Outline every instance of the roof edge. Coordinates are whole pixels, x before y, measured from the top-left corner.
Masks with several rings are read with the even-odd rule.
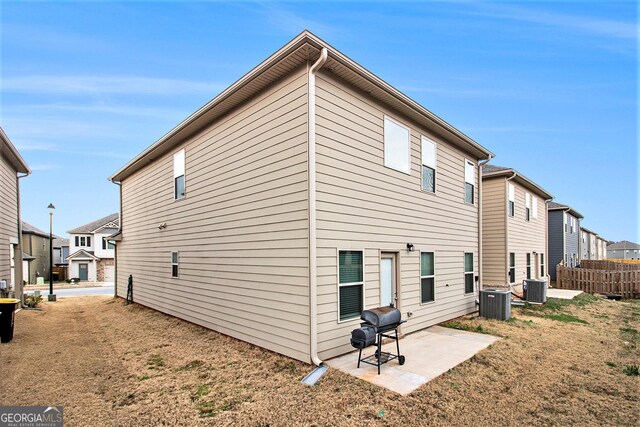
[[[330,57],[385,91],[407,106],[425,117],[449,134],[459,139],[477,152],[489,158],[496,157],[493,153],[456,128],[401,92],[358,64],[306,29],[297,36],[255,67],[206,104],[190,115],[171,130],[128,162],[108,178],[111,182],[119,182],[130,175],[129,171],[146,159],[155,151],[161,148],[189,126],[239,90],[302,46],[308,44],[318,49],[327,48]]]
[[[512,168],[509,168],[504,170],[487,173],[482,175],[482,179],[488,179],[512,175],[514,180],[526,186],[536,192],[546,200],[550,200],[554,198],[554,196],[543,188],[525,176],[520,173],[516,170]]]
[[[31,174],[31,171],[27,164],[11,141],[9,139],[4,130],[0,126],[0,141],[7,150],[9,155],[8,158],[12,165],[16,170],[17,172],[27,174],[27,175]]]

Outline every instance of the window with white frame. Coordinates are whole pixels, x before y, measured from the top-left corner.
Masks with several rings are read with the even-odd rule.
[[[410,175],[410,133],[409,128],[388,117],[384,117],[384,164],[385,166]]]
[[[474,257],[473,253],[464,253],[464,280],[465,294],[474,293]]]
[[[171,276],[176,279],[179,275],[179,256],[178,252],[171,252]]]
[[[509,256],[509,282],[511,283],[515,283],[515,253],[510,253]]]
[[[532,277],[531,255],[531,253],[527,253],[526,256],[526,271],[527,279],[531,279]]]
[[[421,271],[420,275],[421,283],[421,302],[424,303],[433,302],[435,299],[435,260],[433,252],[421,252]]]
[[[531,195],[527,192],[525,192],[525,219],[527,222],[530,221],[531,209]]]
[[[338,271],[339,287],[339,318],[341,321],[355,318],[359,318],[363,310],[364,292],[363,269],[363,252],[350,250],[348,251],[339,251],[339,267]]]
[[[184,198],[185,196],[185,150],[183,149],[173,154],[174,189],[174,199],[178,200]]]
[[[545,275],[545,266],[544,257],[544,253],[541,253],[540,256],[540,276],[542,279]]]
[[[475,164],[470,161],[465,159],[465,203],[471,204],[475,204],[475,177],[476,171]]]
[[[79,236],[75,236],[75,245],[76,247],[80,246],[79,241]]]
[[[510,217],[514,217],[515,213],[515,188],[513,184],[509,183],[508,184],[508,214]]]
[[[102,240],[102,249],[105,250],[110,249],[114,249],[115,247],[116,246],[107,239],[109,238],[103,237]]]
[[[435,193],[436,177],[436,144],[425,136],[421,136],[422,176],[422,191]]]
[[[534,219],[537,219],[538,217],[538,199],[536,196],[532,196],[532,215]]]

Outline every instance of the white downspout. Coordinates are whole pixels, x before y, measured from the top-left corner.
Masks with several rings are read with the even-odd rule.
[[[316,101],[316,74],[321,67],[325,64],[328,56],[328,52],[326,48],[322,48],[320,56],[316,62],[308,69],[308,179],[309,221],[309,278],[310,344],[310,352],[311,360],[315,365],[319,366],[323,364],[318,355],[317,334],[318,336],[317,318],[318,314],[317,305],[317,243],[316,214]]]
[[[482,252],[483,248],[483,244],[482,242],[483,238],[482,227],[483,223],[482,206],[483,199],[482,194],[482,184],[483,180],[482,175],[482,167],[490,161],[494,157],[491,154],[488,158],[478,163],[479,182],[478,185],[478,235],[479,239],[478,250],[478,292],[481,288],[482,290],[483,270],[482,266],[483,258]]]

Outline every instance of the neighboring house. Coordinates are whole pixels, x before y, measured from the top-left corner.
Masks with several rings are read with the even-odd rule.
[[[53,251],[54,273],[54,280],[65,280],[68,276],[68,261],[67,259],[69,255],[69,239],[59,238],[55,238],[53,242]]]
[[[42,277],[46,283],[50,276],[50,244],[49,233],[42,230],[22,220],[22,237],[23,259],[23,279],[26,283],[31,284],[37,283],[37,278]]]
[[[616,242],[611,244],[607,246],[607,258],[612,259],[629,259],[636,260],[640,259],[640,245],[629,241],[624,241]]]
[[[118,231],[119,225],[119,214],[115,213],[68,231],[69,235],[69,243],[68,270],[69,278],[77,278],[82,281],[99,282],[113,282],[115,278],[115,246],[108,238]]]
[[[597,260],[597,233],[594,232],[584,227],[580,227],[580,254],[581,260]]]
[[[575,267],[579,264],[580,258],[580,220],[584,219],[580,213],[568,206],[553,202],[549,202],[548,207],[548,244],[549,258],[548,265],[549,275],[552,281],[556,281],[556,266],[563,261],[566,267]]]
[[[2,212],[0,216],[0,279],[6,283],[7,291],[13,292],[18,299],[22,299],[22,270],[23,266],[21,241],[20,192],[19,179],[31,173],[29,168],[7,136],[2,128],[0,128],[0,208]]]
[[[600,236],[596,236],[596,244],[597,258],[595,259],[602,260],[603,260],[607,258],[607,246],[609,242],[605,239]]]
[[[546,268],[547,244],[547,203],[554,197],[535,183],[514,169],[500,166],[486,165],[482,169],[483,192],[482,209],[482,245],[483,287],[502,287],[522,284],[524,279],[546,278],[548,273]]]
[[[479,270],[479,194],[478,163],[492,157],[491,153],[468,137],[310,33],[305,31],[231,86],[110,177],[113,182],[121,184],[122,222],[117,244],[117,296],[126,297],[128,276],[132,275],[135,302],[306,362],[328,358],[350,351],[349,332],[360,325],[361,310],[395,303],[408,321],[401,329],[405,334],[475,311]]]

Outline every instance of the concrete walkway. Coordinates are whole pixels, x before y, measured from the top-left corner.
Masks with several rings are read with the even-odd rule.
[[[570,300],[582,293],[582,291],[576,290],[559,289],[549,288],[547,291],[547,297],[550,298],[565,299]]]
[[[400,341],[400,353],[406,357],[405,365],[400,366],[397,359],[381,366],[381,374],[377,376],[377,367],[365,364],[361,364],[357,369],[358,351],[354,352],[326,361],[329,366],[364,380],[404,395],[408,394],[424,384],[470,358],[481,350],[496,342],[500,338],[494,336],[474,333],[436,326],[408,335]],[[383,346],[383,351],[396,352],[395,341]],[[363,356],[372,355],[376,348],[372,346],[363,351]]]

